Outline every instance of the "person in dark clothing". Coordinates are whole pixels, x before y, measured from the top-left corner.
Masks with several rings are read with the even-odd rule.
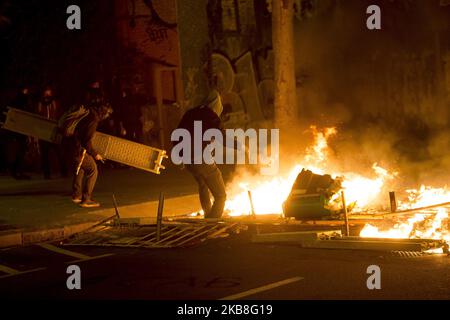
[[[14,146],[15,151],[14,156],[12,162],[10,166],[11,175],[16,179],[21,180],[27,180],[31,178],[24,173],[24,165],[27,149],[31,139],[30,137],[16,133],[9,132],[10,140]],[[10,106],[14,108],[29,112],[33,112],[33,105],[30,90],[26,85],[20,89],[20,91],[16,97],[11,103]]]
[[[89,85],[86,94],[85,99],[85,103],[88,105],[99,105],[103,103],[105,99],[104,97],[105,97],[104,93],[101,88],[100,82],[96,80],[93,80]]]
[[[124,89],[122,93],[121,97],[119,101],[119,106],[117,116],[117,120],[119,127],[120,134],[126,139],[137,142],[141,142],[142,134],[142,124],[140,121],[141,114],[140,107],[146,105],[145,97],[137,93],[130,90]]]
[[[72,201],[83,207],[87,208],[100,206],[100,204],[92,199],[92,195],[98,175],[97,165],[95,161],[103,161],[102,157],[94,148],[92,144],[92,139],[97,129],[98,123],[108,118],[108,117],[112,112],[110,105],[91,105],[89,114],[78,123],[74,135],[76,144],[75,148],[76,152],[75,157],[75,173],[73,183],[73,188]]]
[[[45,179],[51,179],[51,169],[50,154],[52,151],[56,155],[59,162],[59,167],[62,177],[67,177],[68,175],[66,160],[64,155],[62,146],[60,145],[41,140],[39,142],[39,146],[41,155],[41,159],[44,176]],[[37,113],[42,116],[48,119],[57,121],[61,116],[63,114],[62,109],[58,102],[54,99],[53,91],[50,87],[44,90],[42,97],[37,106]]]
[[[226,194],[225,187],[222,175],[219,169],[215,163],[209,164],[204,163],[203,159],[195,159],[196,152],[194,152],[193,139],[191,139],[191,162],[185,165],[186,169],[192,174],[198,185],[200,203],[204,212],[205,218],[221,218],[224,209],[226,198]],[[182,118],[178,126],[179,129],[187,129],[193,138],[194,134],[194,121],[202,121],[202,137],[205,130],[212,129],[217,129],[221,130],[221,122],[220,118],[223,108],[220,96],[217,91],[213,91],[207,99],[205,104],[187,111]],[[201,155],[203,155],[203,149],[207,146],[207,142],[203,142]],[[211,203],[211,193],[214,199],[213,205]],[[201,162],[197,165],[195,162]]]

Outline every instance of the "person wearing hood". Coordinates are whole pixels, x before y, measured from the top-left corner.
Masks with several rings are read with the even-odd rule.
[[[195,161],[194,157],[197,152],[194,152],[193,139],[192,139],[191,151],[192,157],[190,163],[184,164],[186,168],[192,175],[197,182],[200,202],[204,213],[204,217],[208,219],[210,218],[215,219],[221,218],[224,209],[226,198],[225,186],[221,172],[215,163],[208,164],[203,161]],[[179,129],[187,129],[193,138],[194,134],[194,121],[201,121],[202,125],[202,136],[205,131],[209,129],[215,129],[222,130],[222,126],[220,116],[223,110],[221,98],[218,92],[213,90],[202,105],[198,106],[187,111],[182,118],[178,126]],[[203,151],[209,142],[203,142],[201,155]],[[213,203],[211,203],[211,193],[214,199]]]
[[[92,140],[100,122],[107,119],[112,112],[112,108],[108,104],[88,105],[89,110],[89,114],[80,121],[75,129],[74,136],[76,145],[75,164],[76,169],[72,187],[73,191],[72,196],[72,201],[82,207],[88,208],[101,206],[100,204],[92,199],[93,192],[98,176],[98,169],[95,161],[103,161],[102,156],[93,148]]]

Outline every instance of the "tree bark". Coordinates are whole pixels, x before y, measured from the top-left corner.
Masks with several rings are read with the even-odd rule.
[[[272,40],[274,56],[275,87],[274,91],[275,123],[276,127],[280,129],[282,136],[283,132],[290,131],[295,125],[297,118],[296,79],[295,74],[294,39],[293,17],[294,11],[294,0],[272,0]]]

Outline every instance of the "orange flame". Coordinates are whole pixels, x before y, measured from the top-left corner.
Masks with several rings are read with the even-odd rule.
[[[255,214],[282,214],[282,205],[288,195],[297,176],[304,167],[319,175],[330,171],[328,160],[329,155],[328,140],[337,134],[336,128],[326,128],[321,130],[311,125],[310,130],[314,138],[314,143],[306,149],[304,159],[292,168],[287,175],[274,177],[246,175],[242,176],[237,183],[233,183],[232,189],[228,191],[229,199],[226,203],[225,210],[231,216],[247,215],[252,214],[248,191],[251,190]],[[335,169],[332,177],[343,177],[342,185],[348,204],[353,203],[355,211],[369,210],[386,199],[382,196],[387,193],[387,183],[395,179],[397,173],[389,171],[374,163],[372,167],[374,177],[368,177],[352,172],[341,172]],[[381,230],[373,225],[367,224],[360,233],[360,237],[401,238],[418,238],[443,239],[450,243],[450,234],[448,227],[449,214],[446,209],[440,208],[434,213],[417,214],[405,221],[387,230]],[[450,201],[450,192],[445,188],[436,188],[421,186],[419,190],[412,189],[406,191],[408,195],[408,200],[403,202],[399,201],[399,209],[417,208]],[[339,194],[336,194],[331,201],[335,206],[340,206]]]

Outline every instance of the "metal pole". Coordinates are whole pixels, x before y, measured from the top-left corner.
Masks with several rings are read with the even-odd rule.
[[[115,195],[114,194],[112,195],[114,207],[117,220],[118,225],[120,226],[120,216],[117,203]]]
[[[248,191],[248,195],[250,203],[251,209],[251,213],[252,217],[256,217],[256,214],[254,208],[252,197],[251,191],[249,189]]]
[[[162,218],[164,205],[164,196],[163,192],[160,192],[158,207],[157,216],[157,224],[156,237],[156,241],[158,242],[160,241],[161,233]]]
[[[391,191],[393,192],[389,192],[390,204],[391,213],[395,213],[397,210],[397,204],[395,194],[395,192]]]
[[[351,235],[349,233],[348,214],[345,199],[344,191],[341,191],[341,198],[344,211],[345,225],[345,235],[347,236]]]

